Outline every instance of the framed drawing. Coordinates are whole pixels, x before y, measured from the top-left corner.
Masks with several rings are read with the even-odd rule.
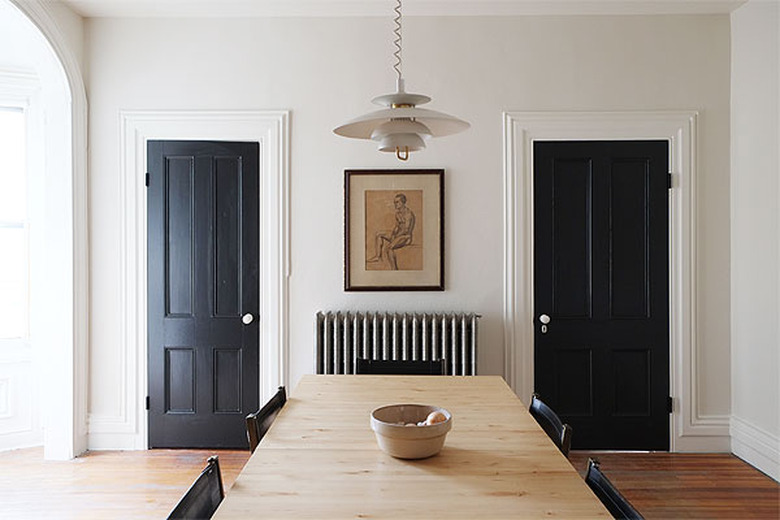
[[[345,170],[345,291],[444,291],[444,170]]]

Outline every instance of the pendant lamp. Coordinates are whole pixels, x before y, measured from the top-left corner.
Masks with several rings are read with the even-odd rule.
[[[402,72],[401,0],[396,0],[394,23],[395,64],[392,66],[396,73],[396,92],[379,96],[371,100],[375,104],[387,107],[356,118],[334,129],[334,133],[341,136],[360,139],[368,139],[378,142],[378,151],[394,153],[399,160],[406,161],[411,152],[425,149],[427,139],[454,134],[469,128],[469,123],[441,112],[416,107],[430,101],[431,97],[406,92]]]

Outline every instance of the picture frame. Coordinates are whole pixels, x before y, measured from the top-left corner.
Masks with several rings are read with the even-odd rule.
[[[344,285],[345,291],[444,291],[444,169],[421,169],[417,170],[345,170],[344,192],[345,260]]]

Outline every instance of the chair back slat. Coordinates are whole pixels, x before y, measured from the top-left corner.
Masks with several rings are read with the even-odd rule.
[[[216,455],[209,458],[204,469],[183,496],[168,516],[168,520],[181,519],[208,519],[212,517],[224,497],[224,491],[218,457]]]
[[[588,459],[588,471],[585,475],[585,481],[593,492],[607,509],[613,517],[628,520],[644,520],[644,518],[628,500],[617,489],[602,471],[597,460],[592,459]]]
[[[617,489],[612,483],[603,473],[600,469],[598,461],[591,458],[588,462],[588,468],[585,479],[586,482],[593,492],[612,515],[615,519],[638,520],[643,520],[642,516],[634,507]]]
[[[442,375],[444,367],[442,360],[381,360],[358,358],[355,373],[360,374],[406,375]]]
[[[570,450],[573,432],[573,428],[569,425],[563,423],[555,411],[542,401],[538,394],[533,393],[531,397],[531,402],[529,406],[529,411],[531,414],[564,455],[567,457]]]
[[[265,403],[263,407],[256,412],[250,413],[246,418],[247,434],[250,450],[253,452],[274,421],[278,413],[287,401],[285,386],[280,386],[274,396]]]

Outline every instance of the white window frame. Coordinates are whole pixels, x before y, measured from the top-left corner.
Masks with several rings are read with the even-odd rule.
[[[43,354],[38,347],[41,340],[36,340],[36,314],[40,315],[46,300],[40,291],[45,291],[45,283],[40,263],[45,254],[42,220],[45,214],[43,199],[35,196],[36,191],[42,193],[45,180],[45,160],[40,150],[45,148],[44,121],[42,106],[41,85],[37,74],[31,70],[1,68],[0,73],[0,106],[4,108],[21,109],[25,116],[25,166],[27,207],[25,216],[27,259],[27,320],[24,337],[0,338],[0,361],[4,368],[0,384],[4,390],[0,396],[0,413],[7,422],[3,426],[3,447],[39,446],[44,440],[41,393],[38,379],[29,377],[40,369]]]
[[[39,100],[40,85],[37,75],[33,72],[25,70],[0,69],[0,109],[8,108],[21,110],[25,117],[25,143],[26,153],[25,164],[27,208],[27,213],[22,224],[26,230],[27,266],[27,294],[26,303],[27,307],[25,333],[20,337],[0,337],[0,344],[9,355],[8,349],[24,349],[30,347],[31,325],[33,312],[32,305],[32,278],[34,269],[31,265],[33,250],[31,232],[34,208],[31,193],[33,188],[32,183],[42,179],[43,171],[43,161],[38,154],[32,153],[32,143],[39,142],[42,146],[43,140],[41,124],[42,116],[39,112]]]
[[[24,242],[23,247],[25,258],[25,269],[24,276],[26,280],[24,305],[25,309],[23,330],[20,336],[5,336],[4,332],[0,329],[0,342],[28,341],[30,334],[30,291],[31,287],[30,280],[30,254],[29,195],[30,191],[28,166],[25,158],[23,173],[25,179],[24,196],[28,200],[22,220],[0,220],[0,229],[22,229],[24,234]],[[21,106],[17,103],[11,103],[0,97],[0,113],[7,112],[18,112],[23,116],[25,132],[24,145],[26,151],[29,147],[29,137],[27,129],[29,125],[29,114],[26,106]],[[18,255],[18,250],[13,253]]]

